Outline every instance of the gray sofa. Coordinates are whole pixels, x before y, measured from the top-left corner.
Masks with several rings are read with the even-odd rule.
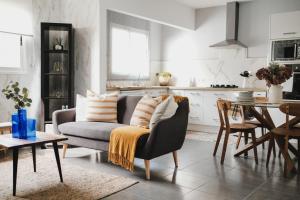
[[[64,158],[68,145],[71,145],[89,148],[104,151],[108,151],[111,130],[117,127],[129,125],[132,114],[138,102],[143,96],[122,96],[118,98],[117,111],[117,119],[118,123],[92,122],[75,122],[75,118],[76,114],[75,109],[61,110],[53,112],[53,119],[54,131],[58,134],[62,134],[68,137],[68,141],[65,141],[63,156]],[[135,157],[140,158],[145,160],[146,174],[147,179],[150,179],[150,160],[152,159],[168,153],[173,153],[175,164],[177,167],[177,155],[176,151],[182,147],[185,138],[188,120],[189,108],[189,104],[188,99],[185,99],[178,104],[178,108],[174,116],[168,119],[165,119],[157,123],[149,133],[139,138],[135,155]]]

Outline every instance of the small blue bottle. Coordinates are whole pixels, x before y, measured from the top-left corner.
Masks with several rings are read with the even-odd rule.
[[[18,110],[19,122],[18,128],[19,132],[19,139],[27,139],[27,113],[26,109],[20,109]]]

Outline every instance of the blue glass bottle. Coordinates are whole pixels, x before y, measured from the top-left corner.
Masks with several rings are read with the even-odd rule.
[[[19,117],[18,113],[13,113],[12,116],[12,134],[13,138],[19,138]]]
[[[20,109],[18,110],[19,122],[19,128],[18,126],[19,134],[19,138],[22,139],[27,139],[27,113],[26,109]]]

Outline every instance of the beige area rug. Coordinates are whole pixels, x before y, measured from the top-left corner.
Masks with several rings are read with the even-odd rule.
[[[64,183],[60,183],[59,175],[53,150],[41,155],[37,154],[37,172],[33,173],[33,164],[31,156],[23,158],[19,158],[17,186],[17,197],[12,197],[12,161],[5,161],[0,163],[0,199],[19,200],[29,199],[36,200],[95,200],[100,199],[127,188],[137,183],[135,180],[109,174],[101,173],[101,169],[97,171],[86,169],[62,162],[62,170]]]

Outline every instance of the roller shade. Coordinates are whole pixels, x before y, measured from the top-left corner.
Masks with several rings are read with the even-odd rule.
[[[33,31],[32,30],[32,0],[0,0],[0,32],[14,33],[24,35],[32,35]]]

